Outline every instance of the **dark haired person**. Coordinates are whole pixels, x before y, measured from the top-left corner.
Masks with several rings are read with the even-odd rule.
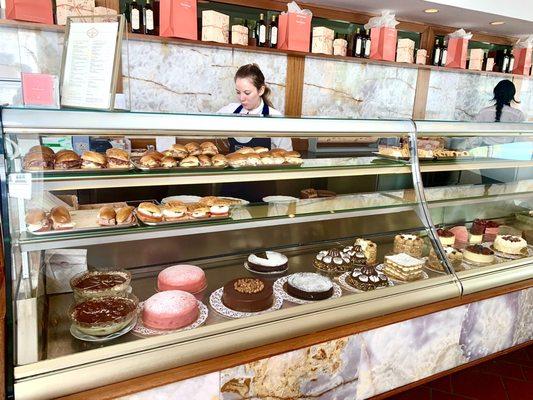
[[[271,91],[266,84],[264,75],[257,64],[247,64],[239,68],[234,78],[236,93],[240,103],[231,103],[219,110],[218,113],[254,115],[273,116],[278,116],[282,115],[279,111],[274,108],[270,99]],[[261,138],[239,137],[237,138],[229,138],[229,151],[233,152],[244,146],[251,147],[262,146],[270,149],[281,148],[288,151],[292,151],[292,143],[290,138]]]
[[[522,111],[511,106],[512,102],[519,103],[515,100],[516,88],[512,81],[508,80],[501,80],[495,87],[493,91],[495,104],[481,110],[476,117],[476,122],[524,122],[525,117]]]

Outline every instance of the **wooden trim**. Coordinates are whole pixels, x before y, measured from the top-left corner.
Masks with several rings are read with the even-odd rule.
[[[431,70],[425,69],[420,69],[418,72],[417,79],[415,95],[413,107],[413,112],[412,116],[414,120],[424,120],[426,116],[427,99],[428,97],[429,85]]]
[[[460,371],[483,363],[529,346],[533,345],[533,340],[529,341],[481,358],[456,367],[430,376],[409,384],[403,386],[390,391],[379,394],[368,399],[369,400],[380,400],[388,398],[391,396],[396,395],[422,385],[426,383]]]
[[[286,84],[285,93],[285,116],[295,116],[297,117],[301,115],[303,98],[303,93],[305,70],[305,57],[290,55],[287,58]]]
[[[192,364],[128,380],[59,398],[63,400],[84,400],[91,399],[108,400],[161,386],[175,382],[233,367],[276,355],[359,333],[451,308],[478,301],[533,287],[533,278],[509,285],[495,288],[453,299],[443,301],[363,321],[270,344]]]

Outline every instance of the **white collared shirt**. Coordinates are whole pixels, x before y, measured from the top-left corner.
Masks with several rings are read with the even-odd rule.
[[[525,116],[523,112],[519,109],[504,105],[502,111],[500,122],[521,122],[525,121]],[[495,122],[496,114],[496,106],[494,105],[485,108],[481,110],[475,118],[476,122]]]
[[[271,138],[272,148],[280,148],[289,151],[293,150],[292,144],[292,140],[289,138],[284,138],[274,137],[276,138]],[[242,105],[239,103],[230,103],[217,111],[217,113],[222,114],[233,114],[237,108]],[[262,99],[258,107],[252,110],[247,110],[243,107],[239,114],[250,115],[261,115],[264,105],[263,101]],[[233,139],[242,144],[246,144],[254,138],[251,137],[237,137]],[[269,106],[269,111],[270,115],[275,116],[282,116],[282,114],[277,110]]]

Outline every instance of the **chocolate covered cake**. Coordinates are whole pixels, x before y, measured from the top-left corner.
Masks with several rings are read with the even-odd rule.
[[[389,285],[389,281],[386,275],[381,272],[376,270],[374,266],[363,266],[365,267],[353,269],[355,270],[349,274],[345,281],[350,285],[359,290],[365,291],[374,290],[380,287],[385,287]]]
[[[248,267],[253,271],[262,272],[281,272],[287,270],[288,266],[288,258],[284,255],[280,253],[272,251],[265,251],[265,252],[250,254],[247,260]]]
[[[333,292],[333,285],[330,279],[316,273],[295,273],[288,277],[286,285],[286,290],[288,294],[296,298],[306,300],[319,300],[326,299],[332,296]]]
[[[313,261],[313,265],[318,269],[329,272],[343,272],[348,271],[352,269],[353,263],[352,259],[349,254],[345,253],[341,248],[333,248],[329,250],[323,250],[318,253]]]
[[[360,268],[367,265],[367,258],[362,250],[361,246],[357,245],[353,245],[355,246],[348,246],[344,247],[342,251],[351,257],[353,267],[358,268]]]
[[[265,280],[257,278],[237,278],[225,284],[223,290],[222,301],[225,306],[235,311],[248,312],[257,312],[265,310],[271,307],[274,300],[272,284]]]
[[[129,290],[131,279],[131,274],[126,271],[87,271],[73,277],[70,282],[75,297],[77,301],[95,297],[120,296],[126,296],[128,290]]]

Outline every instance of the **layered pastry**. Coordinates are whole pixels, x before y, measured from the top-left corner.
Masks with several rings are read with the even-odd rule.
[[[322,300],[331,297],[333,293],[333,282],[328,278],[316,273],[310,273],[304,272],[302,273],[296,273],[289,276],[286,283],[286,291],[289,295],[299,299],[308,300]]]
[[[413,257],[421,257],[423,251],[424,243],[423,239],[416,235],[410,234],[399,234],[395,236],[393,250],[394,253],[405,253],[410,255]]]
[[[460,271],[464,269],[462,266],[463,254],[459,251],[455,249],[451,246],[445,246],[444,249],[447,258],[453,267],[455,271]],[[430,268],[441,271],[444,271],[444,268],[435,252],[433,248],[431,248],[429,254],[427,263]]]
[[[455,242],[455,236],[453,232],[449,230],[445,229],[437,229],[437,234],[439,238],[439,239],[443,246],[453,246]]]
[[[479,244],[483,242],[483,236],[485,232],[486,226],[486,222],[488,221],[477,219],[472,223],[472,225],[470,229],[468,241],[471,244]]]
[[[373,266],[368,265],[361,268],[357,268],[352,271],[346,279],[346,282],[353,287],[359,290],[366,291],[374,290],[378,288],[388,286],[389,282],[387,276],[383,273],[379,271]]]
[[[273,251],[265,251],[265,252],[250,254],[247,260],[247,264],[249,269],[259,272],[280,272],[288,270],[288,258],[284,255],[280,253]]]
[[[474,244],[466,247],[463,252],[464,259],[472,262],[479,263],[490,263],[494,261],[494,252],[487,247],[483,246],[479,244]]]
[[[185,291],[194,294],[203,290],[208,285],[204,271],[199,267],[192,265],[182,264],[180,265],[171,266],[164,269],[158,274],[157,283],[157,287],[159,291],[178,290]]]
[[[146,327],[161,330],[172,330],[181,328],[192,324],[198,317],[199,313],[197,300],[193,295],[187,292],[179,290],[169,290],[160,292],[155,294],[145,301],[142,312],[142,319],[143,323]]]
[[[128,271],[87,271],[73,277],[70,282],[70,285],[77,301],[97,297],[105,297],[112,296],[125,297],[127,294],[130,287],[131,275]]]
[[[410,156],[409,151],[409,149],[404,147],[386,146],[379,146],[378,150],[379,154],[392,157],[408,157]]]
[[[353,262],[349,254],[345,253],[342,249],[338,248],[333,248],[329,250],[323,250],[318,253],[315,258],[313,264],[316,268],[324,271],[333,272],[344,272],[352,269]]]
[[[43,232],[51,230],[51,224],[49,219],[45,212],[41,209],[31,209],[26,213],[25,220],[28,232]]]
[[[497,235],[493,243],[494,249],[503,253],[511,254],[516,255],[521,255],[527,247],[527,242],[522,238],[518,236],[508,235]]]
[[[274,301],[273,289],[271,283],[265,280],[258,278],[237,278],[226,283],[223,288],[222,301],[225,306],[235,311],[248,312],[257,312],[265,310],[271,307]]]
[[[344,253],[350,256],[352,262],[352,266],[356,268],[360,268],[367,265],[367,258],[362,250],[361,246],[357,245],[353,245],[355,246],[347,246],[342,249],[343,253]]]
[[[120,331],[130,324],[135,316],[137,305],[136,299],[121,297],[98,297],[96,298],[91,298],[78,304],[71,309],[70,315],[73,325],[81,332],[89,335],[98,336],[105,336]]]
[[[309,189],[304,189],[300,191],[300,198],[303,199],[321,198],[325,198],[336,197],[336,193],[332,191],[327,190],[323,190],[311,188],[307,188]]]
[[[406,281],[413,281],[422,278],[422,268],[424,264],[424,260],[419,259],[405,253],[395,254],[396,255],[385,256],[385,265],[383,269],[386,275],[395,279]]]
[[[376,264],[377,260],[377,247],[376,243],[372,242],[372,241],[361,238],[357,238],[354,243],[354,245],[360,246],[367,260],[367,263],[370,265]]]

